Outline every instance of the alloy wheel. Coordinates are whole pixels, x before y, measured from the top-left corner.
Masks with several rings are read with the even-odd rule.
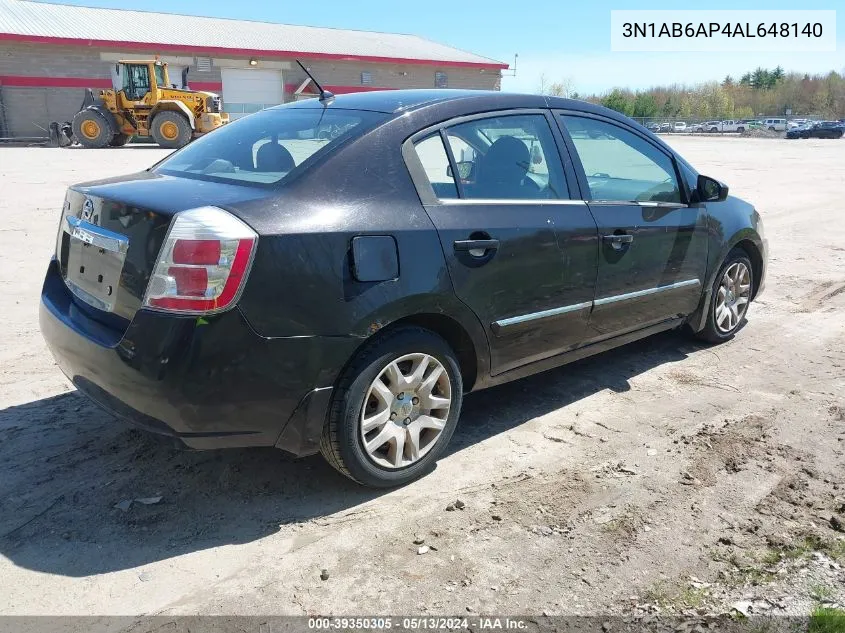
[[[420,353],[411,353],[392,361],[381,370],[367,391],[360,416],[360,436],[364,450],[373,462],[384,468],[397,469],[411,465],[427,454],[440,438],[447,421],[452,404],[452,387],[448,372],[441,362],[431,355]]]
[[[751,285],[751,272],[744,262],[738,261],[730,265],[725,271],[718,288],[715,307],[715,323],[718,330],[724,334],[730,332],[736,328],[746,313],[750,299]]]

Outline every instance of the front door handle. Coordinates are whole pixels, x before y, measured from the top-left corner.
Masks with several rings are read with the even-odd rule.
[[[494,251],[498,249],[500,244],[499,239],[480,239],[456,240],[453,244],[455,251],[468,251],[470,255],[478,257],[484,256],[489,251]]]
[[[630,234],[613,234],[611,235],[604,235],[602,238],[603,242],[610,244],[613,249],[618,250],[622,250],[627,245],[629,245],[633,242],[634,236]]]

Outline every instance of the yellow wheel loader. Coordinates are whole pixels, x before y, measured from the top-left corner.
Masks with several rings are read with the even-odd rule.
[[[120,61],[114,67],[112,75],[113,88],[100,91],[97,98],[89,88],[79,112],[73,117],[72,132],[83,147],[96,148],[124,145],[132,136],[151,136],[158,145],[167,148],[181,148],[193,138],[211,131],[229,122],[229,115],[222,112],[222,100],[214,93],[175,88],[170,82],[166,63],[155,61]],[[187,68],[182,76],[182,85],[187,85]]]

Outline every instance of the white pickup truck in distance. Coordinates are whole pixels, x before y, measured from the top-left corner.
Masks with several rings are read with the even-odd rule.
[[[743,133],[747,127],[747,124],[741,120],[727,120],[719,122],[720,121],[707,122],[705,130],[712,132],[736,132]]]

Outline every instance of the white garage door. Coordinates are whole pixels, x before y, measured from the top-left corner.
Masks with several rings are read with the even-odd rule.
[[[224,110],[229,113],[232,119],[238,118],[265,108],[280,104],[283,99],[283,90],[282,75],[280,71],[272,70],[246,69],[234,69],[222,68],[221,72]]]

